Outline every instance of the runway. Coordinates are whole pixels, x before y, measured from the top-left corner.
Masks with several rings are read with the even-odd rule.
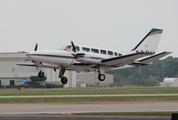
[[[55,103],[49,104],[20,104],[0,104],[0,120],[5,120],[3,119],[10,120],[25,120],[23,119],[29,120],[33,119],[38,120],[52,120],[50,119],[57,120],[96,120],[94,119],[101,120],[152,120],[170,120],[172,116],[100,116],[84,115],[78,116],[80,115],[74,115],[74,113],[79,113],[100,112],[139,112],[160,111],[178,111],[178,102],[119,102],[115,103],[111,102],[113,103],[82,103],[58,104],[53,104]]]
[[[0,104],[0,120],[8,119],[13,120],[25,120],[23,119],[29,120],[33,119],[38,120],[52,120],[50,119],[57,120],[96,120],[94,119],[101,120],[152,120],[170,120],[171,116],[97,116],[87,115],[81,116],[72,114],[77,113],[98,112],[131,112],[162,111],[178,111],[178,103],[176,102],[120,102],[118,103],[85,103],[79,104],[75,103],[65,104]]]
[[[27,114],[29,115],[24,114],[26,115],[0,115],[0,120],[171,120],[171,117],[169,116],[103,116],[99,115],[101,116],[95,115],[96,116],[86,115],[79,116],[77,115],[57,115],[53,114],[47,115],[44,114],[40,115],[39,114],[31,115]]]
[[[138,112],[157,111],[178,111],[178,102],[121,102],[117,103],[85,103],[79,104],[75,103],[65,104],[0,104],[0,108],[4,108],[2,109],[0,109],[0,114],[67,114],[78,113],[97,112]]]

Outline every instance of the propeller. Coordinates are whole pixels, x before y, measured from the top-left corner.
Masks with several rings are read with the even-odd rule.
[[[38,43],[36,43],[34,51],[37,51],[38,47]]]
[[[73,42],[74,41],[71,41],[72,49],[75,54],[76,52],[76,48]]]
[[[73,52],[75,52],[71,54],[76,58],[78,58],[80,56],[84,56],[86,54],[84,53],[76,53],[76,48],[73,42],[74,41],[71,41],[72,49]]]
[[[32,60],[33,64],[34,62],[37,70],[38,70],[38,63],[37,62]],[[35,51],[37,51],[38,47],[38,43],[36,43],[34,50]]]

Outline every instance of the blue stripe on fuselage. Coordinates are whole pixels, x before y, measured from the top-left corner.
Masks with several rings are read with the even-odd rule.
[[[27,56],[38,56],[51,57],[61,58],[74,59],[74,56],[65,56],[59,55],[55,55],[41,54],[27,54]],[[94,57],[90,57],[90,59],[93,59],[102,60],[102,58]],[[82,57],[81,56],[81,58],[82,58]]]
[[[29,54],[26,56],[39,56],[50,57],[63,58],[73,59],[75,57],[71,56],[67,56],[55,55],[41,54]]]

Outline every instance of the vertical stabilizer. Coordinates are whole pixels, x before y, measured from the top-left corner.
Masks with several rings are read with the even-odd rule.
[[[157,49],[158,45],[159,42],[163,31],[162,29],[152,28],[154,29],[151,29],[149,33],[138,43],[134,49],[132,49],[132,51],[141,52],[141,51],[145,52],[147,51],[153,53],[155,53]]]

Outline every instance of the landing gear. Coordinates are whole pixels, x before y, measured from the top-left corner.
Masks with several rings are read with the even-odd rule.
[[[41,69],[42,69],[42,63],[40,62],[39,64],[40,68],[40,70],[38,74],[38,77],[43,78],[44,77],[44,73]],[[37,64],[37,63],[36,62],[36,64]],[[38,67],[37,68],[38,70]]]
[[[103,66],[99,66],[98,73],[98,77],[99,81],[104,81],[106,77],[105,78],[104,70],[105,72],[105,67]]]
[[[38,77],[42,78],[43,76],[44,78],[44,72],[40,70],[39,74],[38,72]]]
[[[98,78],[100,81],[104,81],[105,79],[105,75],[103,74],[98,74]]]
[[[68,80],[64,75],[64,74],[66,70],[67,69],[62,68],[59,73],[59,78],[61,78],[61,83],[65,85],[66,83],[67,85]]]
[[[61,79],[61,83],[63,84],[67,84],[68,80],[67,78],[63,76]]]

